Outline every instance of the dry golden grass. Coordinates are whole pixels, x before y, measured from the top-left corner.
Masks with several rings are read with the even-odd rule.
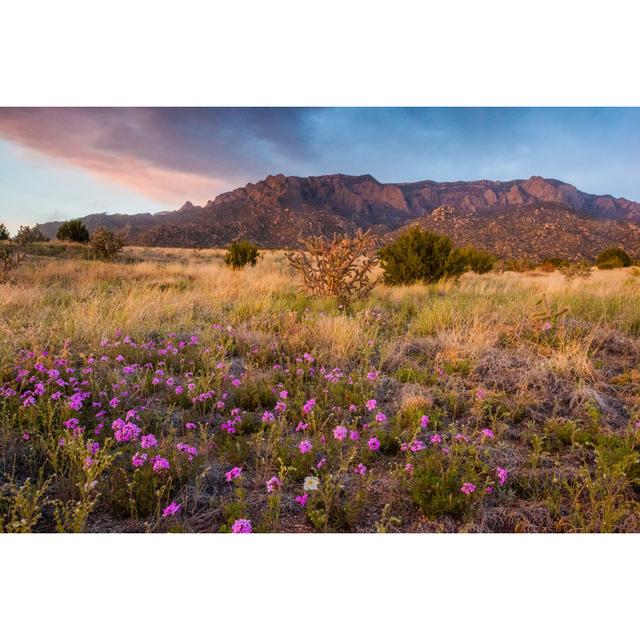
[[[363,312],[383,306],[391,312],[391,322],[409,319],[404,334],[411,337],[437,335],[445,358],[479,358],[496,344],[503,329],[524,321],[542,308],[538,303],[544,294],[554,308],[568,306],[572,317],[634,333],[640,329],[640,279],[630,270],[596,271],[591,279],[568,281],[559,273],[465,275],[458,283],[401,287],[377,286],[371,299],[357,307],[354,316],[339,315],[331,302],[312,300],[298,294],[298,283],[288,267],[283,252],[267,252],[255,268],[233,271],[222,263],[222,250],[200,250],[127,247],[125,257],[139,261],[131,264],[115,264],[78,260],[35,258],[20,268],[9,282],[0,285],[0,326],[4,349],[35,341],[44,344],[65,338],[81,341],[95,340],[117,328],[130,333],[201,328],[218,321],[253,325],[287,313],[307,311],[304,327],[289,326],[282,338],[294,347],[306,342],[342,360],[351,358],[374,336]],[[582,336],[559,345],[549,357],[549,366],[562,373],[573,369],[588,377],[593,373],[588,362],[588,339]]]

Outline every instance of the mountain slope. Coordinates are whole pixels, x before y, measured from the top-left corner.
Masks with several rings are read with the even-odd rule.
[[[382,184],[370,175],[352,176],[338,174],[303,178],[279,174],[220,195],[203,206],[195,206],[189,202],[176,211],[153,214],[121,215],[93,214],[82,219],[91,231],[101,225],[124,234],[129,243],[157,246],[220,246],[239,238],[247,238],[265,247],[294,246],[299,237],[313,234],[352,233],[358,228],[371,229],[384,236],[415,221],[456,237],[454,219],[430,220],[430,213],[444,205],[453,207],[464,222],[466,232],[458,234],[467,241],[496,248],[499,253],[512,250],[532,256],[548,248],[547,253],[569,247],[585,257],[611,243],[635,246],[637,225],[640,221],[640,204],[625,199],[587,194],[566,183],[534,176],[526,180],[457,182],[441,183],[430,181],[412,183]],[[51,222],[39,226],[45,235],[53,238],[61,222]],[[562,244],[554,234],[560,233],[567,243]]]
[[[547,202],[512,207],[491,215],[462,212],[448,205],[443,205],[394,232],[394,237],[413,225],[448,235],[456,246],[472,245],[487,250],[503,259],[522,258],[537,260],[553,257],[592,259],[605,247],[613,245],[622,246],[633,255],[640,255],[640,226],[630,222],[613,220],[600,220],[575,211],[564,204]]]

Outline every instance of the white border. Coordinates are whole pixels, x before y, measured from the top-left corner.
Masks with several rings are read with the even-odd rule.
[[[3,536],[0,542],[3,575],[0,588],[4,628],[12,631],[6,638],[193,638],[197,637],[280,638],[402,638],[415,637],[454,638],[620,638],[637,627],[638,536],[574,535],[265,535],[118,535]]]
[[[515,106],[578,105],[640,105],[640,84],[637,80],[639,8],[627,0],[569,2],[554,0],[519,1],[507,0],[450,0],[443,2],[404,0],[325,0],[321,3],[304,3],[299,0],[212,2],[208,0],[111,0],[107,2],[79,0],[25,0],[3,4],[0,49],[2,65],[0,104],[6,106],[191,106],[195,105],[264,106],[494,105]]]

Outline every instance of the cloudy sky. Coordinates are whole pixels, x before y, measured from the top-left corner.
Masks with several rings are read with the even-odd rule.
[[[590,193],[607,193],[640,201],[640,109],[630,108],[254,108],[0,108],[0,221],[11,227],[105,211],[129,213],[175,209],[188,200],[199,205],[217,194],[276,173],[305,176],[329,173],[371,174],[381,181],[512,179],[539,175],[565,180]]]

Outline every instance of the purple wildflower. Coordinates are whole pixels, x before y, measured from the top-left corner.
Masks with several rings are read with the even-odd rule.
[[[181,504],[174,502],[172,502],[163,510],[162,515],[164,518],[177,514],[181,509]]]
[[[237,519],[232,526],[232,532],[238,534],[245,534],[252,533],[252,524],[250,520],[246,519]]]

